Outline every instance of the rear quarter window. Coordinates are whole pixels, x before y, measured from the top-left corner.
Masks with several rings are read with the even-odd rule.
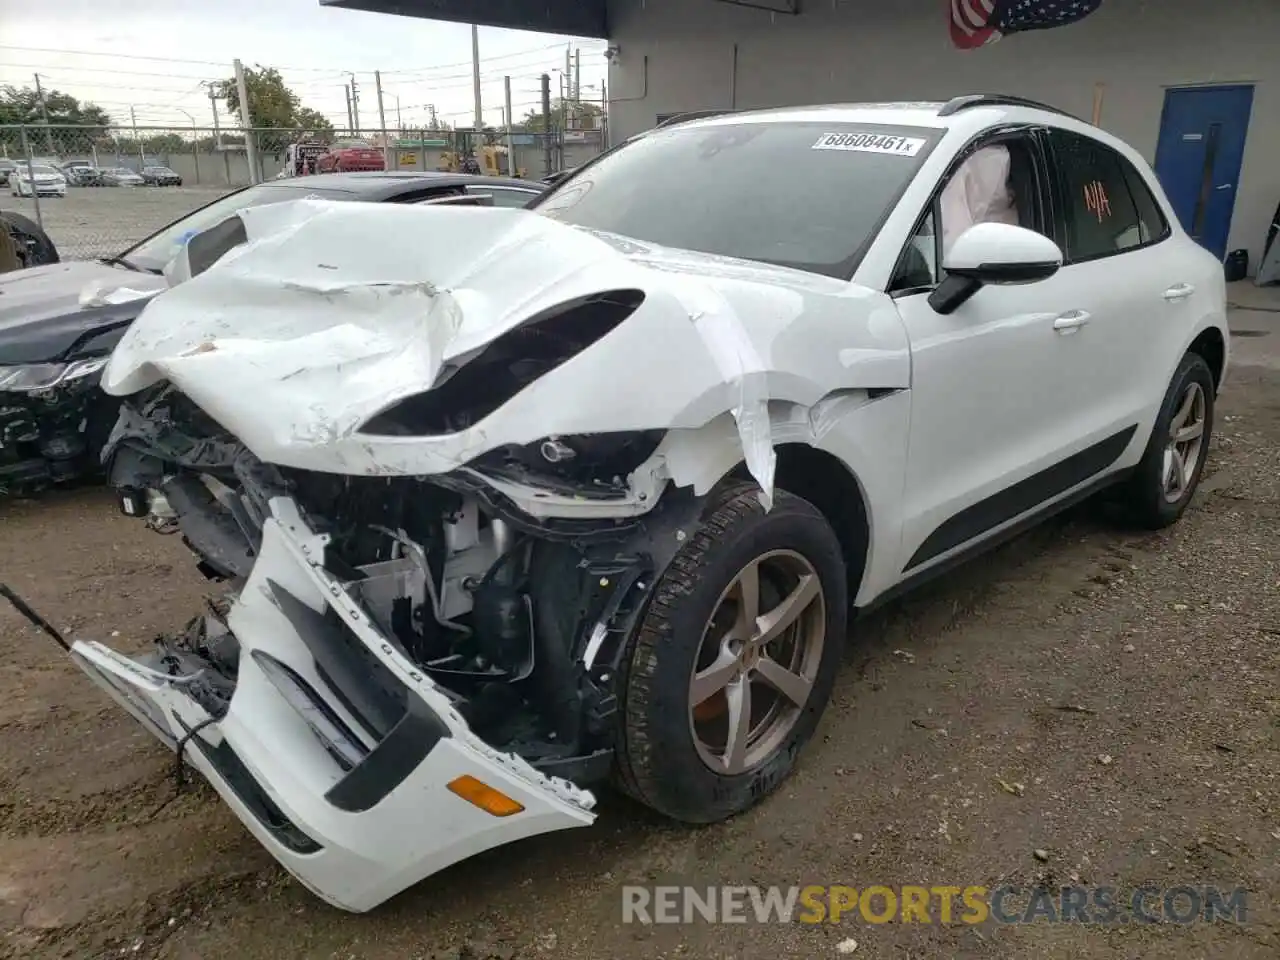
[[[1063,208],[1060,213],[1068,263],[1086,261],[1129,251],[1163,239],[1168,233],[1168,224],[1140,174],[1127,159],[1106,145],[1087,136],[1062,130],[1051,130],[1050,137]]]

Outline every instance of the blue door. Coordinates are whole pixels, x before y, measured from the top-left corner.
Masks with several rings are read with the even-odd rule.
[[[1237,193],[1253,97],[1252,85],[1234,85],[1171,89],[1167,91],[1162,116],[1155,169],[1184,229],[1198,242],[1221,259],[1225,255]]]

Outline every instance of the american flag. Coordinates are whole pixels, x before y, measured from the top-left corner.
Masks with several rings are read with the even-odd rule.
[[[997,40],[1005,34],[1064,26],[1080,20],[1097,10],[1104,0],[950,0],[951,16],[950,26],[953,43],[961,49],[972,49]]]

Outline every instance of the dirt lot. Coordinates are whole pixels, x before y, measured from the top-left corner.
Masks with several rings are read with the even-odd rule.
[[[849,937],[868,958],[1273,958],[1280,955],[1280,403],[1280,313],[1236,313],[1236,364],[1222,402],[1210,473],[1183,524],[1157,535],[1116,530],[1088,508],[1054,522],[858,627],[830,709],[796,776],[760,808],[726,825],[697,830],[673,827],[606,793],[598,826],[503,848],[429,879],[368,916],[349,916],[324,906],[280,871],[203,784],[176,795],[172,757],[97,693],[49,641],[0,609],[0,952],[15,958],[135,956],[176,960],[405,960],[409,958],[829,957]],[[622,884],[1028,884],[1039,878],[1054,883],[1246,886],[1250,891],[1248,923],[1109,927],[840,925],[623,926],[620,909]],[[205,591],[181,545],[116,514],[106,496],[89,491],[0,506],[0,573],[71,634],[135,646],[188,617]]]
[[[40,210],[45,230],[51,237],[62,259],[90,259],[118,254],[162,227],[228,192],[230,188],[206,187],[70,188],[65,198],[40,198]],[[6,194],[0,197],[0,209],[16,211],[35,220],[35,203],[29,198],[20,199]]]

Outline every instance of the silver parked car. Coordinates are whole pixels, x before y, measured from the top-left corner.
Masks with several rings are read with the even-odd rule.
[[[102,181],[104,186],[142,186],[145,182],[141,176],[128,168],[117,167],[115,168],[107,168],[102,171]]]

